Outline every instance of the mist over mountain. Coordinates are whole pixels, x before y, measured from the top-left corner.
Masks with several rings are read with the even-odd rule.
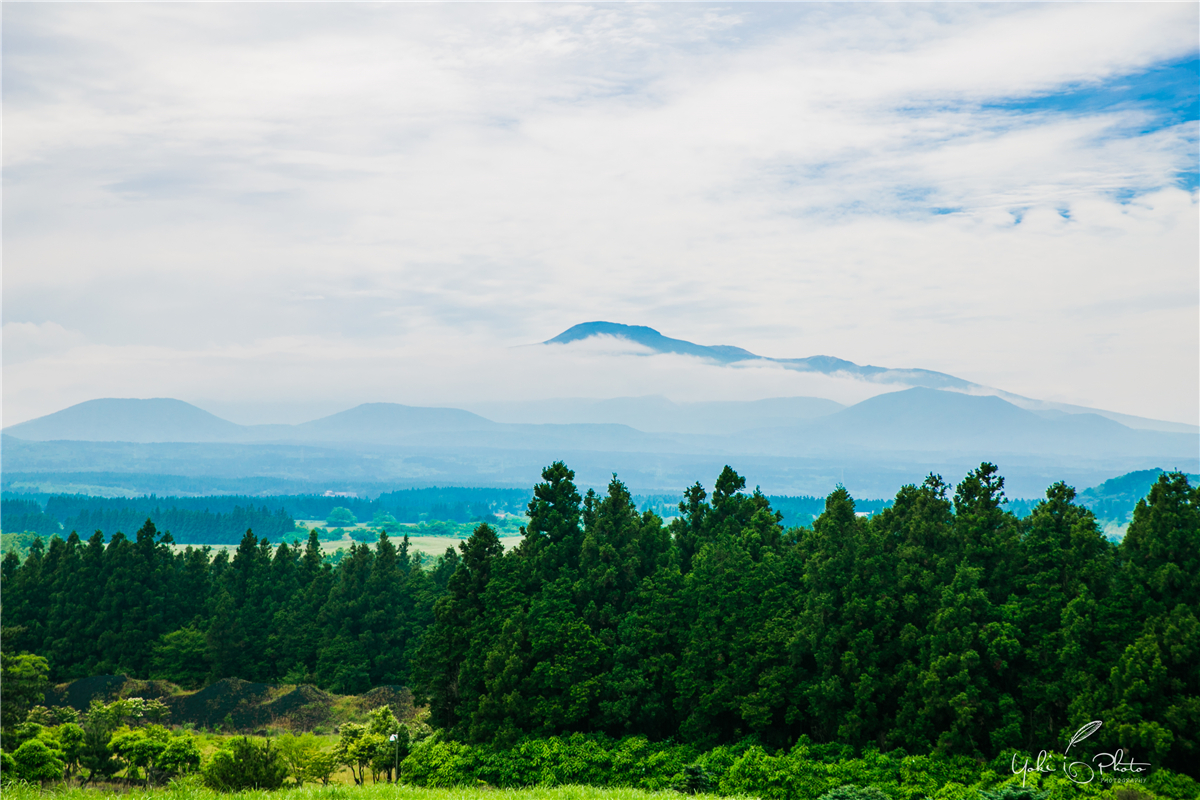
[[[1196,472],[1200,438],[1196,434],[1135,430],[1093,414],[1038,415],[999,398],[923,388],[884,393],[847,408],[818,398],[781,398],[750,402],[676,404],[661,398],[622,398],[605,401],[553,401],[508,411],[541,414],[541,419],[636,418],[671,430],[648,431],[617,423],[501,422],[465,410],[372,403],[298,425],[238,426],[181,401],[107,400],[86,403],[5,429],[3,455],[4,480],[35,481],[37,475],[133,474],[316,482],[360,482],[423,485],[520,485],[536,479],[541,466],[564,458],[580,472],[581,485],[603,485],[614,470],[639,491],[675,491],[731,462],[773,493],[821,494],[839,482],[850,482],[880,497],[935,470],[952,476],[986,460],[1001,462],[1011,485],[1037,496],[1051,482],[1077,475],[1080,485],[1092,485],[1114,475],[1164,465]]]
[[[668,337],[651,328],[601,321],[577,324],[541,344],[546,345],[564,345],[582,342],[598,337],[610,337],[627,341],[655,354],[671,353],[693,356],[726,365],[757,360],[779,365],[792,370],[853,378],[875,384],[887,384],[897,389],[912,387],[953,390],[973,394],[995,395],[1019,407],[1047,416],[1087,413],[1096,414],[1133,428],[1188,433],[1200,432],[1198,426],[1152,419],[1074,405],[1037,400],[968,381],[940,372],[915,368],[892,368],[858,364],[831,356],[821,355],[799,358],[781,358],[760,356],[742,348],[727,345],[707,346]]]
[[[140,487],[215,484],[234,479],[305,485],[529,485],[549,462],[566,459],[578,472],[581,485],[604,486],[615,471],[637,491],[676,491],[731,464],[775,494],[825,494],[839,481],[874,496],[890,496],[903,483],[918,482],[931,471],[955,477],[986,460],[1000,463],[1017,496],[1038,496],[1053,481],[1064,479],[1086,486],[1132,471],[1163,467],[1200,471],[1200,438],[1196,428],[1023,398],[932,371],[862,366],[829,356],[767,360],[786,367],[873,382],[881,392],[849,407],[823,397],[778,397],[751,401],[679,402],[661,396],[545,399],[521,402],[477,402],[461,408],[369,403],[298,424],[239,425],[176,399],[99,399],[4,429],[3,466],[5,484],[93,486],[102,474],[109,483]],[[637,346],[627,357],[668,352],[706,359],[737,376],[735,364],[761,358],[748,350],[726,345],[710,347],[668,337],[649,327],[595,322],[574,326],[540,346],[569,346],[598,337],[616,337]]]
[[[270,431],[261,431],[285,438],[309,441],[378,440],[379,436],[494,430],[499,427],[496,423],[467,411],[454,408],[414,407],[390,403],[367,403],[326,417],[293,426],[272,426]]]
[[[996,396],[980,396],[921,388],[881,394],[843,410],[799,426],[770,428],[746,432],[744,438],[758,443],[763,452],[779,453],[801,449],[811,454],[852,450],[862,452],[894,451],[955,454],[979,453],[981,458],[1011,455],[1086,459],[1148,455],[1187,459],[1196,457],[1198,435],[1133,429],[1095,414],[1062,414],[1049,417],[1023,409]]]
[[[779,358],[760,356],[742,348],[726,345],[706,346],[668,337],[647,326],[631,326],[612,322],[594,321],[573,326],[543,344],[567,344],[601,336],[608,336],[624,339],[658,353],[675,353],[705,358],[722,363],[734,363],[742,361],[761,360],[783,365],[790,369],[828,374],[842,374],[881,383],[896,383],[933,388],[969,389],[978,385],[943,373],[920,369],[895,369],[873,366],[861,366],[843,359],[822,355],[800,358]]]
[[[832,400],[815,397],[785,397],[748,401],[674,402],[662,396],[647,396],[604,399],[566,398],[519,402],[498,402],[471,404],[469,409],[497,422],[540,424],[603,423],[626,425],[642,431],[664,433],[719,434],[780,425],[790,425],[835,413],[846,406]]]

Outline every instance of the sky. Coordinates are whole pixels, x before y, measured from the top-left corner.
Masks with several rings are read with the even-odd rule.
[[[822,381],[760,363],[727,369],[684,357],[632,355],[618,346],[532,347],[576,323],[598,319],[644,326],[704,345],[731,344],[771,357],[835,356],[862,364],[935,370],[1021,395],[1180,422],[1200,423],[1200,219],[1197,189],[1200,4],[1189,3],[573,4],[3,3],[3,422],[6,426],[97,397],[178,397],[238,422],[295,422],[369,401],[445,406],[490,400],[661,394],[680,401],[818,394],[851,403],[881,389],[845,381]]]

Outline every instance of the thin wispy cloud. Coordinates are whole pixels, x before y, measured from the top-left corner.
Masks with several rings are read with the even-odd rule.
[[[592,318],[651,325],[669,335],[777,356],[835,355],[862,363],[935,369],[1022,394],[1192,422],[1199,416],[1196,6],[1188,4],[728,5],[24,5],[4,6],[5,424],[105,394],[221,399],[289,403],[302,391],[314,402],[460,402],[470,398],[692,392],[698,400],[730,394],[728,374],[692,364],[686,380],[669,370],[636,370],[636,382],[592,362],[497,355]],[[739,385],[774,395],[807,391],[788,375]]]

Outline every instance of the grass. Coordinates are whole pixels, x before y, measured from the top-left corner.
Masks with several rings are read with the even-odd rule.
[[[410,550],[420,551],[432,559],[443,554],[448,547],[456,547],[464,539],[457,536],[412,536],[410,540]],[[324,555],[333,555],[338,549],[346,551],[353,545],[358,543],[347,534],[340,539],[320,541],[320,549]],[[201,545],[191,544],[192,547],[209,546],[214,553],[224,549],[232,555],[240,545],[235,544],[221,545]],[[519,543],[522,538],[515,535],[503,534],[500,538],[501,544],[507,549]],[[172,551],[180,552],[190,545],[172,544]],[[394,544],[403,536],[404,530],[392,538]],[[18,554],[23,556],[25,552],[18,549]],[[9,547],[6,538],[5,550]],[[10,534],[17,537],[23,534]],[[358,526],[363,529],[368,526]],[[30,536],[28,542],[33,542]],[[274,546],[279,542],[272,542]],[[5,538],[11,535],[4,534]]]
[[[494,789],[489,787],[440,789],[385,784],[312,786],[282,789],[274,792],[250,791],[225,795],[206,788],[190,779],[163,787],[148,789],[100,789],[59,786],[44,788],[23,784],[5,786],[3,793],[6,800],[95,800],[102,797],[151,796],[156,800],[297,800],[678,800],[683,796],[673,792],[650,792],[633,789],[619,789],[582,786],[537,787],[526,789]]]

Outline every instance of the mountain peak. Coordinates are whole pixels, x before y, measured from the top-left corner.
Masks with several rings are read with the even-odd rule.
[[[221,441],[236,433],[241,427],[186,402],[171,398],[101,398],[83,402],[51,414],[5,428],[5,432],[19,438],[37,441],[56,440],[155,442],[186,441]]]
[[[592,321],[575,325],[542,344],[564,344],[604,335],[620,338],[642,345],[657,353],[675,353],[717,360],[724,363],[759,358],[755,354],[741,348],[726,345],[706,346],[665,336],[656,330],[646,326],[634,326],[604,321]]]

